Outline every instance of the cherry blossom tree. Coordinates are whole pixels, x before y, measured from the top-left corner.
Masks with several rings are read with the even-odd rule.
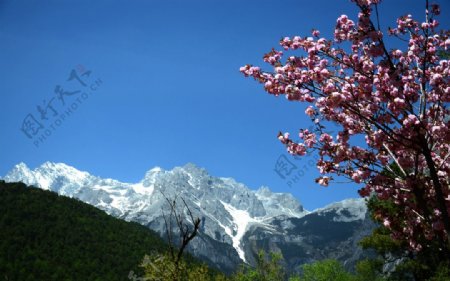
[[[379,25],[378,6],[382,0],[351,0],[360,8],[356,21],[343,14],[337,20],[332,39],[321,38],[319,30],[313,30],[310,37],[285,37],[279,43],[284,50],[273,49],[262,58],[272,66],[270,71],[264,71],[258,66],[246,65],[240,68],[241,73],[263,84],[266,91],[275,96],[284,95],[289,101],[308,103],[305,113],[315,123],[315,130],[300,129],[299,141],[292,139],[289,133],[279,133],[278,138],[286,146],[289,153],[301,156],[312,150],[319,154],[317,167],[322,175],[315,181],[326,187],[334,176],[346,177],[363,187],[358,191],[362,197],[375,196],[379,199],[396,205],[400,211],[395,213],[375,209],[375,217],[389,229],[393,239],[407,242],[410,251],[418,253],[438,240],[440,253],[449,258],[450,210],[450,113],[448,107],[450,100],[449,67],[448,52],[450,45],[449,32],[440,28],[437,18],[440,13],[440,6],[424,1],[425,19],[421,22],[409,15],[399,16],[394,28],[382,31]],[[336,135],[327,134],[324,129],[332,124],[339,130]],[[394,43],[402,48],[388,48],[387,42]],[[285,59],[281,57],[286,53],[293,53]]]

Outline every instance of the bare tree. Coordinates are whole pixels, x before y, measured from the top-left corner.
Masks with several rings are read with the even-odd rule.
[[[173,280],[176,281],[180,280],[181,271],[180,264],[184,251],[190,242],[198,233],[200,226],[200,218],[195,218],[192,212],[186,202],[182,197],[179,197],[183,204],[181,211],[177,208],[177,203],[178,195],[173,199],[168,198],[163,192],[161,192],[169,207],[169,214],[165,213],[163,208],[162,212],[169,246],[169,254],[174,264],[175,270],[173,276]],[[173,224],[175,223],[179,233],[176,234],[179,238],[178,244],[174,239]],[[184,210],[187,209],[187,213],[190,223],[184,215]]]

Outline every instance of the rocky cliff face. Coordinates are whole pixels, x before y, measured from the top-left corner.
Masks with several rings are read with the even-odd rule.
[[[254,263],[254,256],[259,248],[268,251],[281,251],[290,269],[303,263],[325,258],[336,258],[351,266],[362,254],[356,243],[365,233],[369,233],[373,226],[366,218],[366,207],[362,199],[351,199],[336,203],[312,212],[305,211],[300,203],[291,194],[271,192],[266,186],[254,191],[230,178],[220,178],[209,175],[206,170],[190,164],[167,171],[160,168],[154,168],[148,171],[139,183],[124,183],[116,180],[100,178],[61,163],[47,162],[32,171],[23,163],[15,166],[3,179],[8,182],[19,181],[44,189],[51,190],[65,196],[74,197],[99,208],[114,216],[130,221],[136,221],[164,235],[165,231],[163,212],[168,209],[166,198],[183,198],[195,217],[199,217],[202,221],[200,235],[190,243],[190,252],[226,271],[233,271],[240,262]]]
[[[353,269],[358,260],[367,255],[358,245],[358,241],[372,232],[374,225],[372,221],[366,217],[366,207],[364,201],[357,199],[350,199],[330,205],[324,208],[317,210],[298,218],[281,216],[271,219],[268,223],[272,228],[255,225],[249,228],[244,238],[244,251],[253,253],[260,249],[282,253],[287,267],[292,270],[296,270],[302,264],[324,259],[331,258],[342,261],[348,269]],[[254,259],[250,258],[249,262],[254,264]]]

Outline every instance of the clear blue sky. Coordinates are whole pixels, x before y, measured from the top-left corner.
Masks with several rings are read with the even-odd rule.
[[[283,98],[275,98],[265,93],[260,85],[238,73],[239,67],[247,63],[262,65],[262,55],[276,46],[282,36],[305,35],[316,27],[326,36],[331,34],[336,18],[344,13],[355,19],[355,9],[349,0],[279,1],[208,0],[150,1],[4,1],[0,2],[0,127],[2,131],[0,142],[0,176],[21,161],[33,168],[46,161],[63,162],[96,175],[131,182],[138,182],[149,168],[159,166],[168,169],[191,162],[205,168],[214,176],[232,177],[254,189],[265,185],[278,192],[291,192],[310,210],[334,201],[357,196],[355,186],[339,184],[324,188],[313,183],[317,174],[307,159],[295,160],[289,157],[276,137],[279,130],[297,133],[299,128],[309,126],[302,104],[288,102]],[[395,16],[406,13],[423,16],[422,1],[397,0],[384,2],[380,11],[384,26],[393,25]],[[279,155],[285,155],[298,168],[291,173],[305,174],[292,184],[292,174],[283,180],[274,170]],[[52,106],[58,116],[75,103],[77,107],[64,121],[53,116]],[[450,1],[443,0],[441,22],[449,15]],[[73,68],[86,87],[74,79],[67,81]],[[31,139],[21,130],[25,119],[35,127],[26,127]],[[51,134],[35,146],[34,142],[46,130]],[[46,120],[41,119],[37,106],[47,110]],[[102,83],[89,90],[98,78]],[[65,105],[58,99],[57,86]],[[448,28],[448,20],[442,24]]]

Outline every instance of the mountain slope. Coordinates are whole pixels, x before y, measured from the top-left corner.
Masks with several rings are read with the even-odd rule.
[[[347,270],[353,270],[357,261],[371,253],[362,251],[358,244],[359,240],[370,234],[375,226],[371,220],[365,217],[366,207],[363,201],[355,199],[349,199],[312,212],[300,218],[290,217],[278,217],[271,220],[272,229],[268,229],[257,226],[252,227],[246,234],[243,240],[245,241],[245,250],[254,252],[258,249],[265,249],[266,251],[281,252],[288,269],[295,271],[303,264],[330,258],[339,260],[343,263]],[[358,213],[355,209],[359,209]]]
[[[164,236],[165,231],[162,211],[168,209],[165,196],[172,199],[182,197],[191,210],[194,216],[201,219],[202,225],[198,239],[194,239],[188,248],[189,252],[201,258],[227,272],[234,271],[241,262],[253,263],[257,248],[267,250],[278,250],[291,257],[288,263],[291,268],[303,261],[310,261],[318,258],[335,256],[342,257],[341,261],[348,264],[362,255],[355,241],[360,238],[361,228],[370,230],[371,226],[366,218],[366,208],[362,198],[333,204],[324,208],[311,212],[304,210],[301,204],[291,194],[271,192],[266,186],[254,191],[230,178],[212,177],[206,170],[190,164],[167,171],[157,167],[148,171],[139,183],[124,183],[116,180],[99,178],[61,163],[47,162],[31,171],[24,163],[17,165],[4,177],[5,181],[22,181],[40,188],[57,192],[62,195],[76,198],[99,208],[116,217],[137,222],[150,228]],[[324,238],[330,233],[328,229],[342,229],[344,235],[332,243],[307,242],[314,237]],[[304,222],[318,225],[309,232],[305,231]],[[314,248],[314,251],[291,251],[298,248],[307,249]],[[338,255],[339,250],[346,252]],[[331,219],[322,220],[324,216]],[[345,245],[355,245],[351,247]]]
[[[77,200],[59,196],[55,193],[27,187],[22,183],[6,183],[0,180],[0,280],[126,280],[130,271],[139,272],[139,265],[144,255],[149,254],[153,251],[160,252],[166,249],[166,245],[156,233],[136,223],[132,223],[111,217],[100,210]]]

